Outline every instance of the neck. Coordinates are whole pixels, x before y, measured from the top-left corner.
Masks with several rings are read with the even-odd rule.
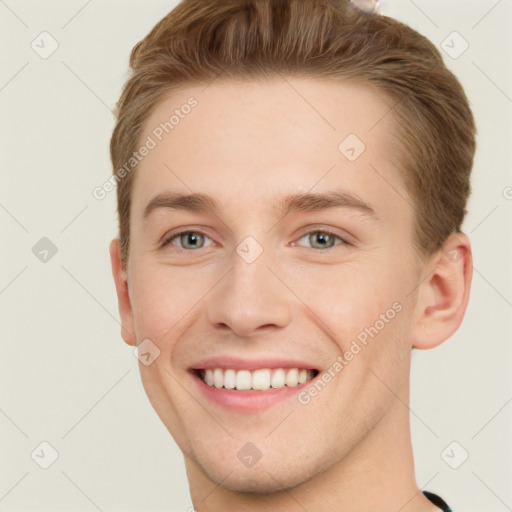
[[[191,496],[194,507],[198,512],[222,512],[235,509],[239,512],[283,512],[313,510],[340,512],[373,512],[377,510],[384,512],[436,512],[440,511],[423,494],[416,484],[409,421],[409,411],[403,402],[407,403],[403,396],[401,401],[396,399],[393,406],[370,433],[341,460],[297,486],[269,494],[247,493],[228,490],[219,482],[213,482],[195,461],[186,456],[185,461]]]

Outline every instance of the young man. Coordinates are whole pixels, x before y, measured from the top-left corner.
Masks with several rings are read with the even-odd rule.
[[[193,505],[200,512],[234,511],[419,512],[450,510],[441,498],[419,489],[415,479],[408,410],[411,349],[434,348],[452,335],[462,322],[469,296],[472,270],[470,242],[460,229],[470,188],[469,179],[475,148],[475,125],[466,97],[457,79],[447,70],[437,49],[425,38],[400,22],[378,15],[363,15],[341,0],[184,0],[133,49],[130,60],[133,71],[118,102],[118,120],[110,144],[118,196],[120,238],[112,241],[110,252],[125,342],[138,348],[142,383],[154,409],[183,452]]]

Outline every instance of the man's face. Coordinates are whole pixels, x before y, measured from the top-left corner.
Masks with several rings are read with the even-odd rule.
[[[391,144],[392,121],[388,106],[371,89],[348,83],[291,78],[255,83],[215,83],[184,89],[161,102],[146,122],[142,143],[150,136],[157,144],[137,167],[132,195],[131,240],[127,272],[134,330],[138,343],[149,338],[161,353],[149,366],[139,363],[143,384],[151,403],[187,458],[187,470],[198,472],[230,489],[270,491],[299,484],[357,452],[357,447],[384,433],[392,422],[406,417],[408,410],[395,396],[407,397],[411,342],[414,325],[415,290],[420,280],[420,267],[412,248],[413,210],[397,171],[397,151]],[[218,206],[195,210],[165,207],[160,200],[145,216],[146,207],[159,194],[207,194]],[[247,370],[225,375],[227,386],[274,382],[276,388],[258,391],[217,388],[202,381],[201,370]],[[301,201],[288,211],[280,209],[289,195],[343,193],[344,204],[321,209],[322,201]],[[192,95],[198,103],[160,142],[154,134]],[[293,368],[312,371],[315,378],[298,385]],[[215,371],[215,384],[222,385],[223,371]],[[281,387],[283,374],[282,368],[290,386]]]

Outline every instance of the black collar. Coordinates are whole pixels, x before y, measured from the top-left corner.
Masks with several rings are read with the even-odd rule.
[[[423,491],[423,494],[434,504],[443,510],[443,512],[452,512],[452,510],[443,499],[438,496],[437,495],[427,491]]]

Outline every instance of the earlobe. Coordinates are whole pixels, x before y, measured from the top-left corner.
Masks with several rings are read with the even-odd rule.
[[[416,309],[417,313],[415,321],[413,337],[413,347],[420,349],[427,349],[432,348],[440,344],[450,337],[459,327],[462,321],[468,304],[473,270],[471,247],[468,237],[462,233],[456,233],[449,237],[438,252],[430,260],[428,268],[425,268],[425,273],[431,272],[426,280],[420,285]]]
[[[127,273],[122,261],[121,253],[121,244],[119,239],[113,239],[110,244],[109,250],[111,261],[112,272],[116,288],[118,303],[118,307],[121,320],[121,335],[124,341],[129,345],[136,346],[136,338],[134,332],[133,316],[129,293],[127,277]]]

